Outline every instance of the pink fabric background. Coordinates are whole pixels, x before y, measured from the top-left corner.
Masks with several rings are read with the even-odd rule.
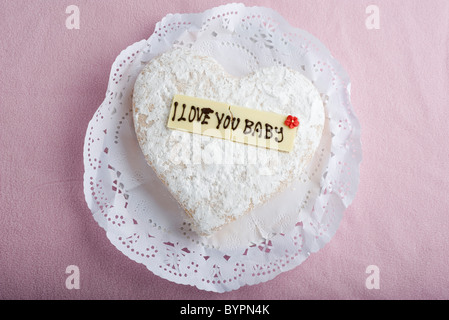
[[[0,299],[338,299],[449,299],[449,195],[449,19],[449,1],[361,1],[357,0],[283,1],[243,1],[248,5],[270,6],[284,16],[292,25],[307,30],[321,40],[346,69],[352,79],[352,102],[361,124],[364,159],[361,166],[360,184],[356,199],[346,212],[338,232],[328,245],[294,270],[282,274],[269,282],[223,294],[203,292],[193,287],[174,284],[156,276],[115,249],[92,217],[84,201],[83,188],[83,141],[88,122],[104,98],[110,67],[120,51],[135,42],[150,36],[156,22],[170,12],[197,12],[225,3],[225,1],[144,1],[88,1],[84,0],[68,1],[45,0],[9,1],[1,0],[0,8]],[[81,287],[78,291],[65,289],[66,267],[73,264],[80,268]],[[66,6],[76,4],[80,10],[80,31],[65,28]],[[366,6],[376,4],[380,10],[380,31],[365,28]],[[366,267],[376,264],[380,270],[380,290],[369,290],[365,287]]]

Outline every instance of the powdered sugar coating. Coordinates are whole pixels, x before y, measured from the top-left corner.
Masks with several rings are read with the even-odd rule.
[[[281,191],[291,182],[298,178],[311,159],[320,141],[325,117],[323,104],[319,93],[310,81],[296,71],[285,67],[275,66],[258,70],[254,73],[242,78],[231,77],[213,58],[201,56],[190,50],[178,48],[167,52],[149,62],[138,77],[134,86],[133,103],[133,113],[136,132],[143,153],[148,162],[191,218],[198,233],[208,235],[230,221],[234,220],[266,201],[274,194]],[[172,100],[175,93],[218,101],[240,106],[296,116],[301,120],[293,151],[287,153],[250,146],[235,142],[168,129],[166,125]]]

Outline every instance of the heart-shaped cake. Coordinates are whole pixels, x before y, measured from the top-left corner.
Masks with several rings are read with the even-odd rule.
[[[133,93],[133,118],[138,141],[146,160],[186,212],[198,234],[208,235],[267,201],[274,195],[280,192],[299,177],[312,158],[320,142],[325,120],[325,113],[321,97],[314,85],[298,71],[280,66],[262,68],[251,74],[239,78],[229,75],[220,64],[211,57],[203,56],[190,49],[175,48],[151,60],[143,69],[136,80]],[[285,115],[284,132],[297,126],[292,150],[288,152],[256,146],[225,139],[171,129],[167,125],[175,95],[182,95]]]

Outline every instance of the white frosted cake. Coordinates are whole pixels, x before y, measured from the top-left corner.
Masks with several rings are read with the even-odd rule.
[[[274,195],[280,192],[299,177],[312,158],[320,142],[325,120],[325,113],[320,94],[311,82],[296,70],[278,66],[260,69],[242,78],[237,78],[230,75],[212,58],[200,55],[188,49],[173,49],[151,60],[144,68],[135,83],[133,95],[133,113],[135,129],[139,143],[146,160],[182,207],[198,234],[207,236],[267,201]],[[295,126],[294,147],[288,152],[265,148],[215,137],[172,129],[167,126],[175,95],[182,95],[226,103],[232,105],[285,115],[284,133]],[[216,116],[210,111],[210,121]],[[298,119],[293,125],[293,116]]]

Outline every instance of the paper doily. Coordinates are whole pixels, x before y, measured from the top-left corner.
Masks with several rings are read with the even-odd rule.
[[[120,53],[112,67],[105,99],[92,118],[87,129],[84,148],[84,189],[86,201],[96,221],[105,229],[107,237],[120,251],[133,260],[143,264],[153,273],[176,283],[192,285],[204,290],[223,292],[266,281],[301,264],[310,254],[322,248],[335,234],[344,212],[355,196],[358,184],[361,158],[360,127],[350,101],[350,82],[346,73],[321,42],[305,31],[292,27],[277,13],[270,9],[258,7],[246,7],[241,4],[229,4],[196,14],[169,14],[159,22],[150,38],[133,44]],[[134,131],[131,106],[133,85],[138,74],[146,63],[174,46],[189,46],[215,58],[231,74],[242,76],[259,68],[278,64],[298,70],[311,80],[321,93],[326,108],[327,118],[323,138],[316,154],[307,171],[282,194],[261,209],[260,223],[273,223],[272,231],[246,237],[227,230],[207,240],[195,234],[185,220],[179,206],[146,162],[140,150]],[[293,199],[283,206],[278,204],[285,203],[282,197]]]

